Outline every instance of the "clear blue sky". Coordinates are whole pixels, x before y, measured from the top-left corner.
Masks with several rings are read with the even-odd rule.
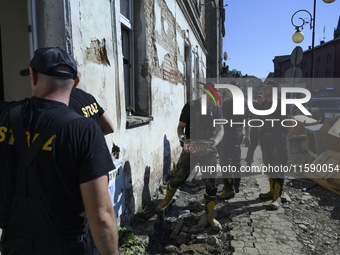
[[[313,15],[313,8],[314,0],[224,0],[224,3],[229,5],[225,7],[226,13],[226,19],[225,24],[226,34],[223,41],[223,51],[226,51],[229,59],[226,64],[229,65],[229,70],[236,69],[244,74],[254,75],[260,78],[266,78],[269,72],[274,72],[273,60],[275,56],[284,55],[290,55],[293,50],[296,46],[302,47],[303,51],[307,50],[312,44],[312,31],[307,23],[304,27],[303,32],[305,36],[303,43],[297,44],[292,41],[292,36],[295,31],[294,27],[291,23],[291,18],[294,13],[300,9],[304,9],[308,11]],[[340,0],[327,4],[320,0],[316,0],[315,39],[315,46],[319,45],[321,40],[325,37],[325,42],[333,39],[334,28],[337,27],[340,11]],[[309,18],[308,12],[300,12],[295,17],[299,23],[299,17],[304,18]],[[323,33],[325,26],[325,35]]]

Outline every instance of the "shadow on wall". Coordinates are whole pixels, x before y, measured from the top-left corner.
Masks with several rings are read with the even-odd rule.
[[[150,166],[146,166],[144,176],[144,184],[142,194],[142,206],[146,205],[147,204],[151,201],[151,196],[149,188],[150,176]]]
[[[163,143],[164,147],[163,154],[163,183],[167,182],[170,174],[171,162],[171,148],[169,140],[168,140],[166,135],[164,135]]]
[[[126,222],[130,222],[133,220],[135,209],[135,201],[133,188],[132,183],[132,176],[131,167],[129,161],[126,161],[124,167],[124,172],[125,178],[124,182],[125,192],[125,211],[121,214],[120,219],[121,217],[121,223]]]

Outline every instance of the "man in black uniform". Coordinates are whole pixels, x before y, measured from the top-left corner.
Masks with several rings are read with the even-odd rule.
[[[216,146],[221,140],[223,136],[223,125],[216,125],[216,135],[214,139],[213,119],[222,119],[222,115],[221,108],[213,104],[211,98],[207,96],[207,115],[201,115],[201,98],[188,103],[183,107],[179,122],[177,129],[177,133],[182,147],[184,139],[202,139],[207,140],[211,139],[213,142],[211,152],[204,156],[192,156],[183,150],[178,161],[176,170],[173,177],[167,185],[167,189],[166,196],[156,209],[159,212],[165,208],[170,202],[178,187],[182,185],[189,175],[192,167],[198,163],[202,166],[217,166]],[[222,229],[221,224],[215,219],[214,214],[215,201],[217,189],[215,185],[215,178],[204,178],[204,175],[202,179],[206,187],[206,192],[204,196],[205,202],[206,219],[214,230],[219,231]]]
[[[75,88],[71,93],[70,97],[69,108],[75,111],[79,114],[85,117],[94,119],[95,121],[100,127],[104,135],[106,135],[114,132],[114,127],[109,117],[105,112],[103,108],[99,105],[97,101],[91,94],[86,92],[79,88]],[[98,255],[99,253],[94,243],[92,237],[91,242],[93,250],[92,251],[93,255]],[[91,236],[91,232],[90,235]]]
[[[265,123],[261,129],[261,146],[264,164],[269,167],[281,166],[285,166],[288,160],[289,150],[289,144],[288,135],[291,129],[282,126],[281,121],[285,119],[290,120],[292,115],[291,110],[291,106],[287,105],[286,110],[286,115],[281,117],[281,99],[278,97],[277,108],[271,115],[261,116]],[[268,208],[275,210],[279,209],[281,204],[281,197],[284,181],[284,172],[277,171],[279,172],[270,172],[269,175],[270,191],[267,193],[262,193],[259,195],[261,199],[272,199],[272,202]],[[278,86],[276,82],[271,80],[267,80],[261,85],[263,94],[266,99],[261,106],[261,110],[267,110],[272,107],[273,95],[273,88],[277,88]],[[266,121],[263,119],[278,120],[280,121]],[[286,125],[290,125],[288,122]]]
[[[239,193],[239,187],[241,179],[240,173],[241,161],[241,150],[240,146],[243,142],[247,148],[250,144],[249,133],[249,128],[248,123],[249,113],[248,108],[245,100],[244,108],[244,115],[233,115],[233,101],[232,92],[230,98],[225,101],[222,106],[223,118],[229,122],[224,126],[225,129],[224,136],[221,142],[220,147],[220,163],[221,167],[225,166],[229,168],[232,166],[236,167],[236,173],[228,172],[229,178],[223,178],[224,188],[223,192],[219,196],[219,198],[224,199],[229,199],[235,197],[235,193]],[[229,83],[238,87],[238,82],[234,81],[232,81]],[[245,128],[245,137],[243,140],[243,128]],[[234,124],[236,123],[244,123],[242,124]]]
[[[79,114],[84,116],[88,118],[93,118],[100,126],[104,135],[106,135],[114,132],[114,128],[112,123],[109,117],[105,112],[103,108],[99,105],[95,98],[90,94],[80,89],[76,88],[71,92],[69,107],[70,108],[75,111]]]
[[[21,75],[30,75],[33,97],[17,102],[0,102],[0,153],[2,157],[2,166],[0,172],[0,226],[3,230],[0,246],[1,254],[56,254],[70,254],[75,255],[92,254],[88,232],[90,226],[92,235],[97,246],[102,254],[118,254],[118,234],[115,216],[108,192],[108,172],[114,168],[111,157],[102,133],[99,127],[93,120],[82,117],[72,111],[68,106],[71,90],[77,86],[79,79],[75,60],[66,52],[58,48],[44,48],[36,50],[29,69],[20,71]]]
[[[255,127],[254,127],[250,129],[250,140],[251,142],[249,147],[248,148],[247,155],[245,159],[246,163],[247,161],[247,166],[251,166],[251,164],[254,160],[253,161],[253,156],[258,144],[258,142],[260,139],[260,132],[259,128]],[[259,110],[261,105],[263,102],[263,93],[259,91],[256,94],[255,99],[256,97],[256,102],[254,106],[254,108]],[[252,113],[250,113],[250,118],[248,119],[258,119],[260,118],[256,115]],[[252,124],[255,126],[256,126],[256,124]]]

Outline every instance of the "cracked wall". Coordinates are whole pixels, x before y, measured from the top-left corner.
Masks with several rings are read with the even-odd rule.
[[[192,30],[187,18],[182,12],[176,0],[134,0],[134,41],[133,45],[134,61],[131,65],[135,74],[134,78],[136,111],[144,115],[152,116],[153,120],[147,125],[126,129],[125,95],[124,88],[124,72],[123,65],[120,14],[119,1],[97,0],[75,0],[70,2],[72,18],[72,45],[81,80],[79,87],[90,93],[95,97],[114,123],[115,133],[105,136],[109,149],[113,142],[120,147],[125,167],[126,203],[126,213],[123,213],[123,218],[128,221],[141,205],[149,201],[161,182],[165,181],[170,172],[172,164],[177,162],[181,149],[178,142],[177,131],[178,119],[182,108],[186,102],[186,82],[184,76],[185,65],[184,30]],[[195,53],[201,58],[200,75],[204,76],[205,53],[194,33],[190,31],[189,40]],[[193,71],[189,74],[194,77]]]
[[[102,39],[101,43],[98,39],[92,39],[90,45],[91,46],[87,48],[85,54],[85,58],[90,61],[92,61],[96,63],[105,65],[105,66],[109,65],[110,67],[110,62],[107,56],[107,52],[105,43],[105,39]]]

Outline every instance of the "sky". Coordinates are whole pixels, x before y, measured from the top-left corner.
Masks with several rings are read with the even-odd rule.
[[[226,18],[225,25],[226,34],[223,40],[223,51],[227,52],[228,56],[227,65],[229,65],[229,70],[236,69],[242,72],[242,76],[246,74],[255,76],[262,79],[267,77],[269,73],[274,71],[274,67],[273,60],[275,56],[286,55],[290,55],[296,46],[302,47],[303,51],[307,50],[312,44],[312,31],[308,23],[304,26],[302,31],[305,36],[304,41],[298,44],[294,43],[292,39],[295,29],[291,22],[291,18],[296,11],[303,9],[309,11],[313,17],[313,10],[314,0],[224,0],[224,4],[228,4],[225,9]],[[315,46],[319,45],[321,40],[328,41],[332,40],[334,31],[338,24],[340,12],[340,0],[336,0],[332,3],[327,4],[321,0],[316,0],[315,31]],[[295,15],[294,24],[301,25],[302,21],[298,18],[311,18],[307,12],[300,12]]]

